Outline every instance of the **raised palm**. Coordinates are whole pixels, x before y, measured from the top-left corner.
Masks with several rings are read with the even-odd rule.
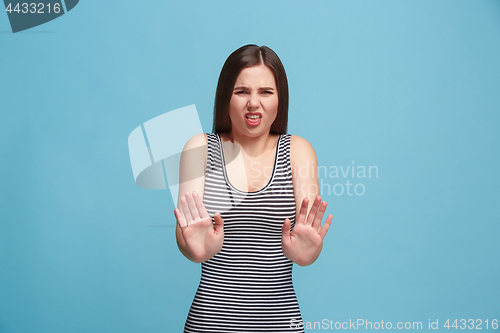
[[[309,201],[306,196],[303,201],[293,229],[290,233],[291,222],[288,218],[284,221],[282,232],[282,249],[283,253],[286,257],[299,265],[303,266],[311,264],[317,257],[322,245],[325,236],[333,218],[332,215],[328,215],[325,225],[321,226],[321,221],[326,210],[327,202],[325,201],[321,202],[321,197],[317,196],[308,215],[307,210]]]
[[[182,212],[177,208],[173,211],[180,226],[182,234],[187,247],[193,258],[197,262],[202,262],[208,260],[218,253],[222,247],[224,238],[223,223],[223,219],[219,213],[215,213],[214,218],[214,224],[205,207],[200,196],[195,191],[186,193],[180,200]]]

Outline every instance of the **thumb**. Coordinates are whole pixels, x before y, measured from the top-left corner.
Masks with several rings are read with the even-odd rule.
[[[282,243],[285,245],[289,243],[290,239],[290,234],[291,222],[287,217],[282,227]]]
[[[219,212],[216,212],[214,215],[214,219],[215,225],[214,227],[217,232],[223,232],[223,226],[224,222]]]

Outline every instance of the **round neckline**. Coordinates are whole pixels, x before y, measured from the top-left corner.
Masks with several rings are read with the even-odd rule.
[[[222,163],[223,175],[228,186],[235,191],[240,193],[247,194],[254,194],[259,193],[267,189],[271,184],[274,179],[275,175],[275,171],[277,167],[278,156],[279,146],[281,142],[282,134],[279,134],[278,139],[276,144],[274,161],[273,166],[273,170],[270,178],[267,184],[262,188],[256,191],[249,192],[240,190],[234,187],[229,180],[228,176],[227,176],[225,160],[222,144],[222,141],[219,133],[216,133],[218,140]]]

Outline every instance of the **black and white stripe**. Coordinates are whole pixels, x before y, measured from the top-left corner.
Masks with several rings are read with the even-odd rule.
[[[215,212],[220,212],[224,222],[224,243],[221,251],[211,259],[202,264],[201,281],[193,301],[185,326],[185,332],[305,332],[302,328],[295,327],[302,320],[292,281],[292,262],[283,255],[281,242],[282,228],[285,218],[290,218],[293,227],[295,220],[295,205],[289,156],[290,135],[284,134],[279,136],[275,157],[274,169],[269,183],[257,192],[242,192],[233,187],[228,180],[225,170],[220,137],[217,133],[208,133],[208,153],[203,203],[212,219]]]

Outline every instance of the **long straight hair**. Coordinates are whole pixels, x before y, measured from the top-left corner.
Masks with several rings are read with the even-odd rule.
[[[286,134],[287,128],[289,98],[287,78],[283,64],[275,52],[266,46],[258,46],[253,44],[249,44],[241,47],[232,53],[227,59],[224,64],[219,77],[215,98],[214,111],[213,132],[218,133],[227,133],[232,131],[231,122],[229,116],[229,106],[236,80],[241,71],[245,68],[261,65],[267,66],[273,73],[278,92],[278,105],[277,116],[270,129],[270,133],[275,134]]]

